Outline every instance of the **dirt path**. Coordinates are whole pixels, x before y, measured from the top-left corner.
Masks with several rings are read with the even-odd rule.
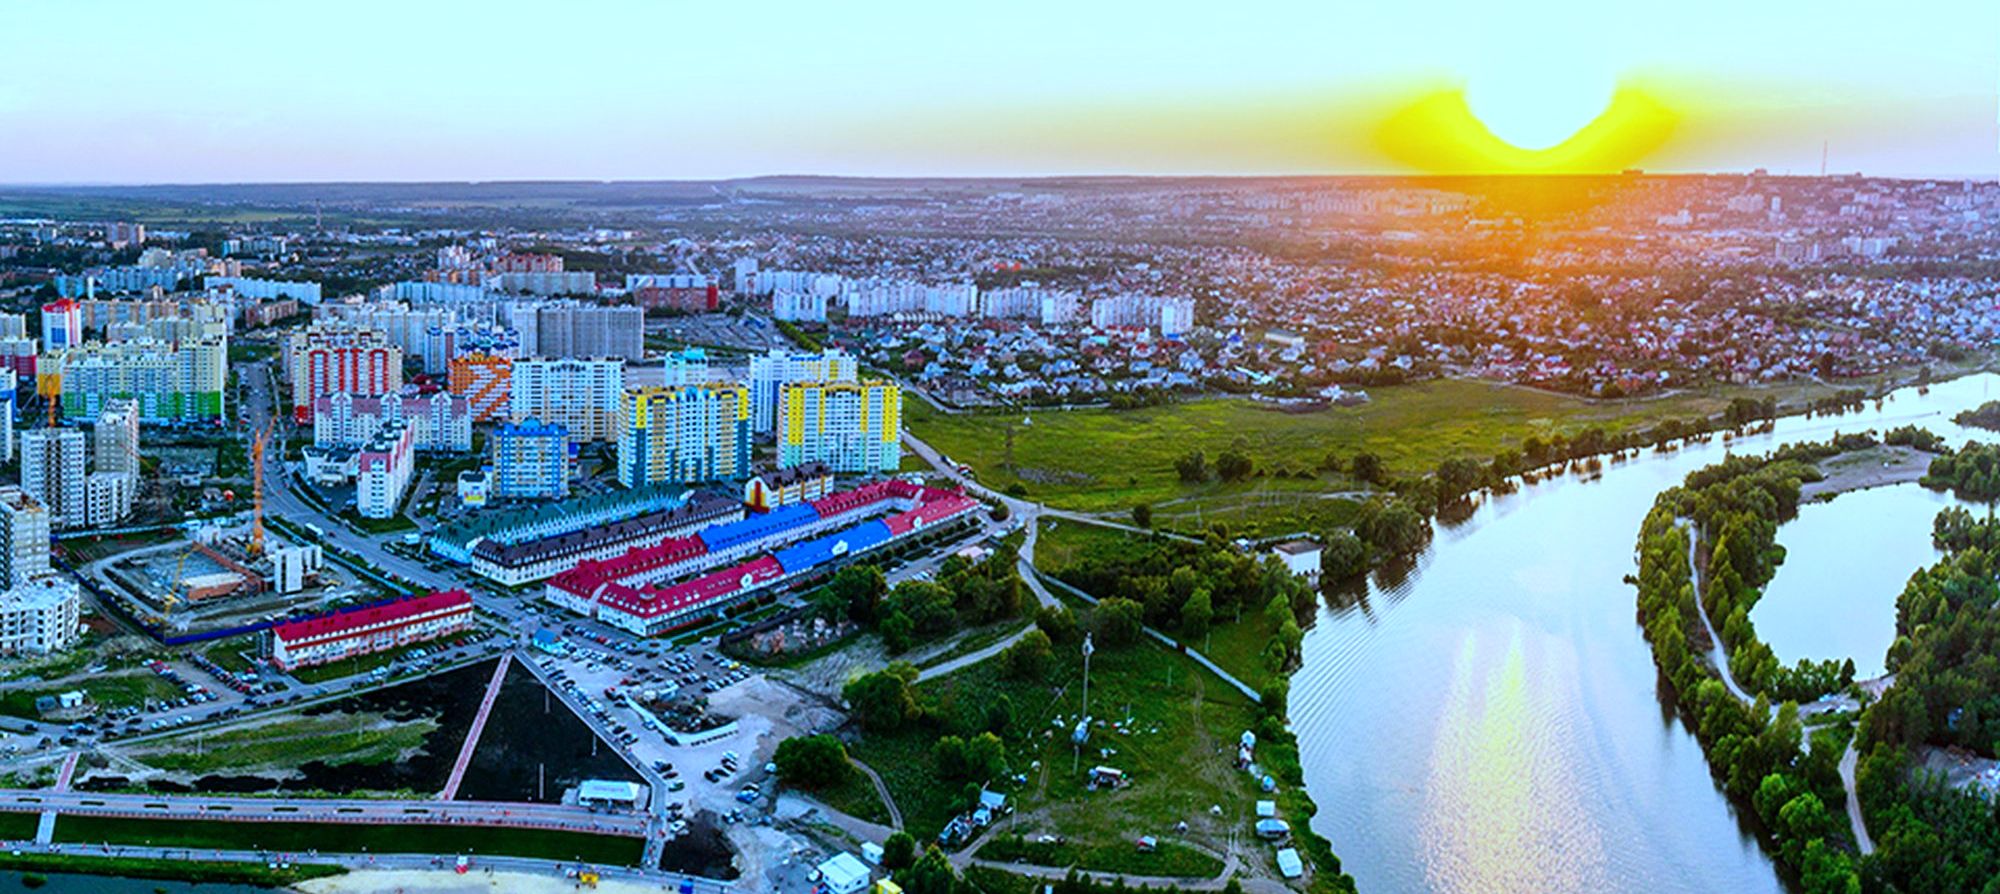
[[[862,762],[850,758],[851,762],[868,778],[877,791],[878,795],[890,814],[890,826],[899,831],[905,828],[903,818],[885,782],[873,768]]]
[[[1839,764],[1839,771],[1846,794],[1845,804],[1851,827],[1859,852],[1864,857],[1873,853],[1875,848],[1866,826],[1857,794],[1856,771],[1859,756],[1851,738]]]

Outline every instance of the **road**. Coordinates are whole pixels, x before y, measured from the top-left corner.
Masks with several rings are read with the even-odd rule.
[[[42,790],[0,790],[0,811],[35,812],[174,820],[391,824],[439,824],[521,828],[636,836],[646,834],[648,819],[640,814],[595,811],[567,805],[462,801],[342,799],[168,795]]]

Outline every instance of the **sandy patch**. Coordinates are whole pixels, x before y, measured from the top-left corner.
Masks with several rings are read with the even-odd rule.
[[[362,870],[335,877],[312,880],[298,884],[295,889],[310,894],[488,894],[493,891],[514,894],[555,894],[559,892],[594,891],[604,894],[651,894],[670,889],[666,885],[603,880],[594,888],[586,888],[574,879],[515,872],[489,872],[476,869],[463,875],[447,870]]]

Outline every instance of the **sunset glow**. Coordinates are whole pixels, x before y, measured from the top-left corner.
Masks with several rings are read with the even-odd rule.
[[[1476,107],[1472,91],[1454,88],[1440,89],[1419,96],[1383,119],[1374,131],[1377,148],[1392,161],[1419,171],[1454,174],[1497,173],[1611,173],[1639,164],[1673,138],[1681,115],[1661,100],[1637,86],[1618,86],[1600,113],[1547,142],[1586,106],[1580,93],[1563,112],[1540,109],[1524,98],[1518,105],[1505,103],[1492,93]]]

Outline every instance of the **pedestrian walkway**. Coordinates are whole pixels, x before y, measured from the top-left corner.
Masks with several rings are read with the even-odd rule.
[[[478,711],[468,731],[441,795],[440,800],[450,801],[455,799],[463,779],[512,661],[513,652],[505,652],[498,663],[483,697]]]
[[[69,791],[74,772],[80,757],[80,751],[72,751],[65,758],[59,770],[53,790],[59,793]],[[57,810],[49,809],[40,813],[35,841],[39,844],[47,844],[51,842],[57,817]]]

